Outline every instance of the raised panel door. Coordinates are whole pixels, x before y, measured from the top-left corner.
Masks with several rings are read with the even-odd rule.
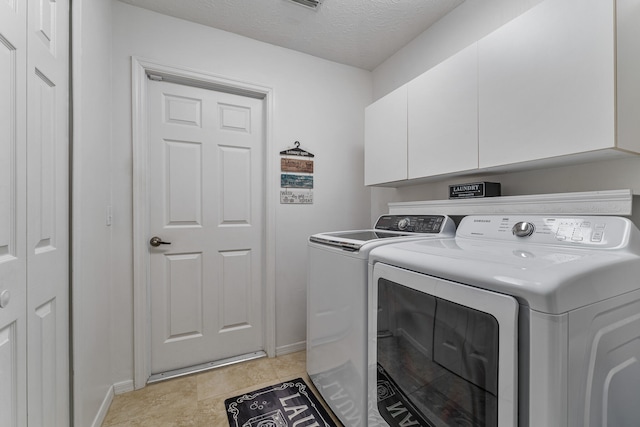
[[[157,374],[263,350],[262,268],[263,258],[263,149],[262,100],[167,82],[150,81],[149,86],[149,143],[150,197],[149,238],[156,235],[171,244],[150,247],[151,343],[151,373]]]
[[[10,427],[27,426],[27,377],[26,350],[27,336],[26,233],[26,118],[24,113],[26,109],[26,63],[27,59],[26,22],[26,1],[13,0],[0,2],[0,425]]]
[[[66,427],[70,423],[69,387],[69,167],[69,55],[68,48],[69,0],[29,0],[28,7],[27,110],[27,259],[28,278],[27,282],[28,348],[28,403],[29,425]]]

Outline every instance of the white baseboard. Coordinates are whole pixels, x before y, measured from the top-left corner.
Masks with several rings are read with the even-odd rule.
[[[128,380],[126,381],[118,382],[113,385],[114,393],[115,395],[119,395],[124,393],[129,392],[134,390],[134,384],[133,380]]]
[[[110,406],[113,400],[114,396],[114,388],[112,385],[108,390],[104,399],[101,405],[97,414],[96,415],[92,424],[92,427],[101,427],[105,419]]]
[[[276,356],[280,356],[300,351],[306,350],[306,341],[299,341],[301,342],[286,345],[282,346],[276,348]]]

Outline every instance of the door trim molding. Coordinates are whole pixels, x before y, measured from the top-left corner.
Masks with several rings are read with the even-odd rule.
[[[144,387],[151,373],[150,354],[151,345],[150,330],[150,294],[148,284],[149,273],[148,269],[149,255],[146,242],[148,235],[147,223],[148,213],[148,196],[147,95],[147,73],[161,76],[171,81],[192,86],[204,87],[262,99],[264,103],[264,140],[265,144],[264,157],[264,228],[264,299],[264,350],[269,357],[274,357],[276,352],[275,315],[275,215],[276,185],[273,181],[275,166],[269,155],[273,150],[272,126],[273,116],[273,89],[266,86],[227,78],[213,74],[181,67],[177,67],[137,57],[132,57],[132,132],[133,154],[133,317],[134,385],[136,389]]]

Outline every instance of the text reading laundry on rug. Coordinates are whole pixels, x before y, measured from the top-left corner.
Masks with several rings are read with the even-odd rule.
[[[307,424],[308,421],[315,421],[315,414],[309,410],[309,406],[305,405],[288,406],[288,403],[290,403],[291,399],[300,399],[300,393],[296,393],[292,395],[287,397],[279,398],[280,403],[284,408],[287,414],[287,418],[292,422],[295,418],[299,418],[294,422],[293,427],[294,427],[304,423],[305,426],[311,426],[311,424]],[[313,422],[315,426],[320,426],[317,422]],[[301,419],[300,416],[307,416]]]

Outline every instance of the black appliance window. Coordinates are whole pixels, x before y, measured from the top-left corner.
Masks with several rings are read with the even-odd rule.
[[[378,297],[378,335],[377,342],[378,364],[378,411],[392,427],[401,425],[424,426],[460,426],[497,427],[498,335],[499,326],[496,319],[489,314],[420,292],[384,279],[380,279]]]

